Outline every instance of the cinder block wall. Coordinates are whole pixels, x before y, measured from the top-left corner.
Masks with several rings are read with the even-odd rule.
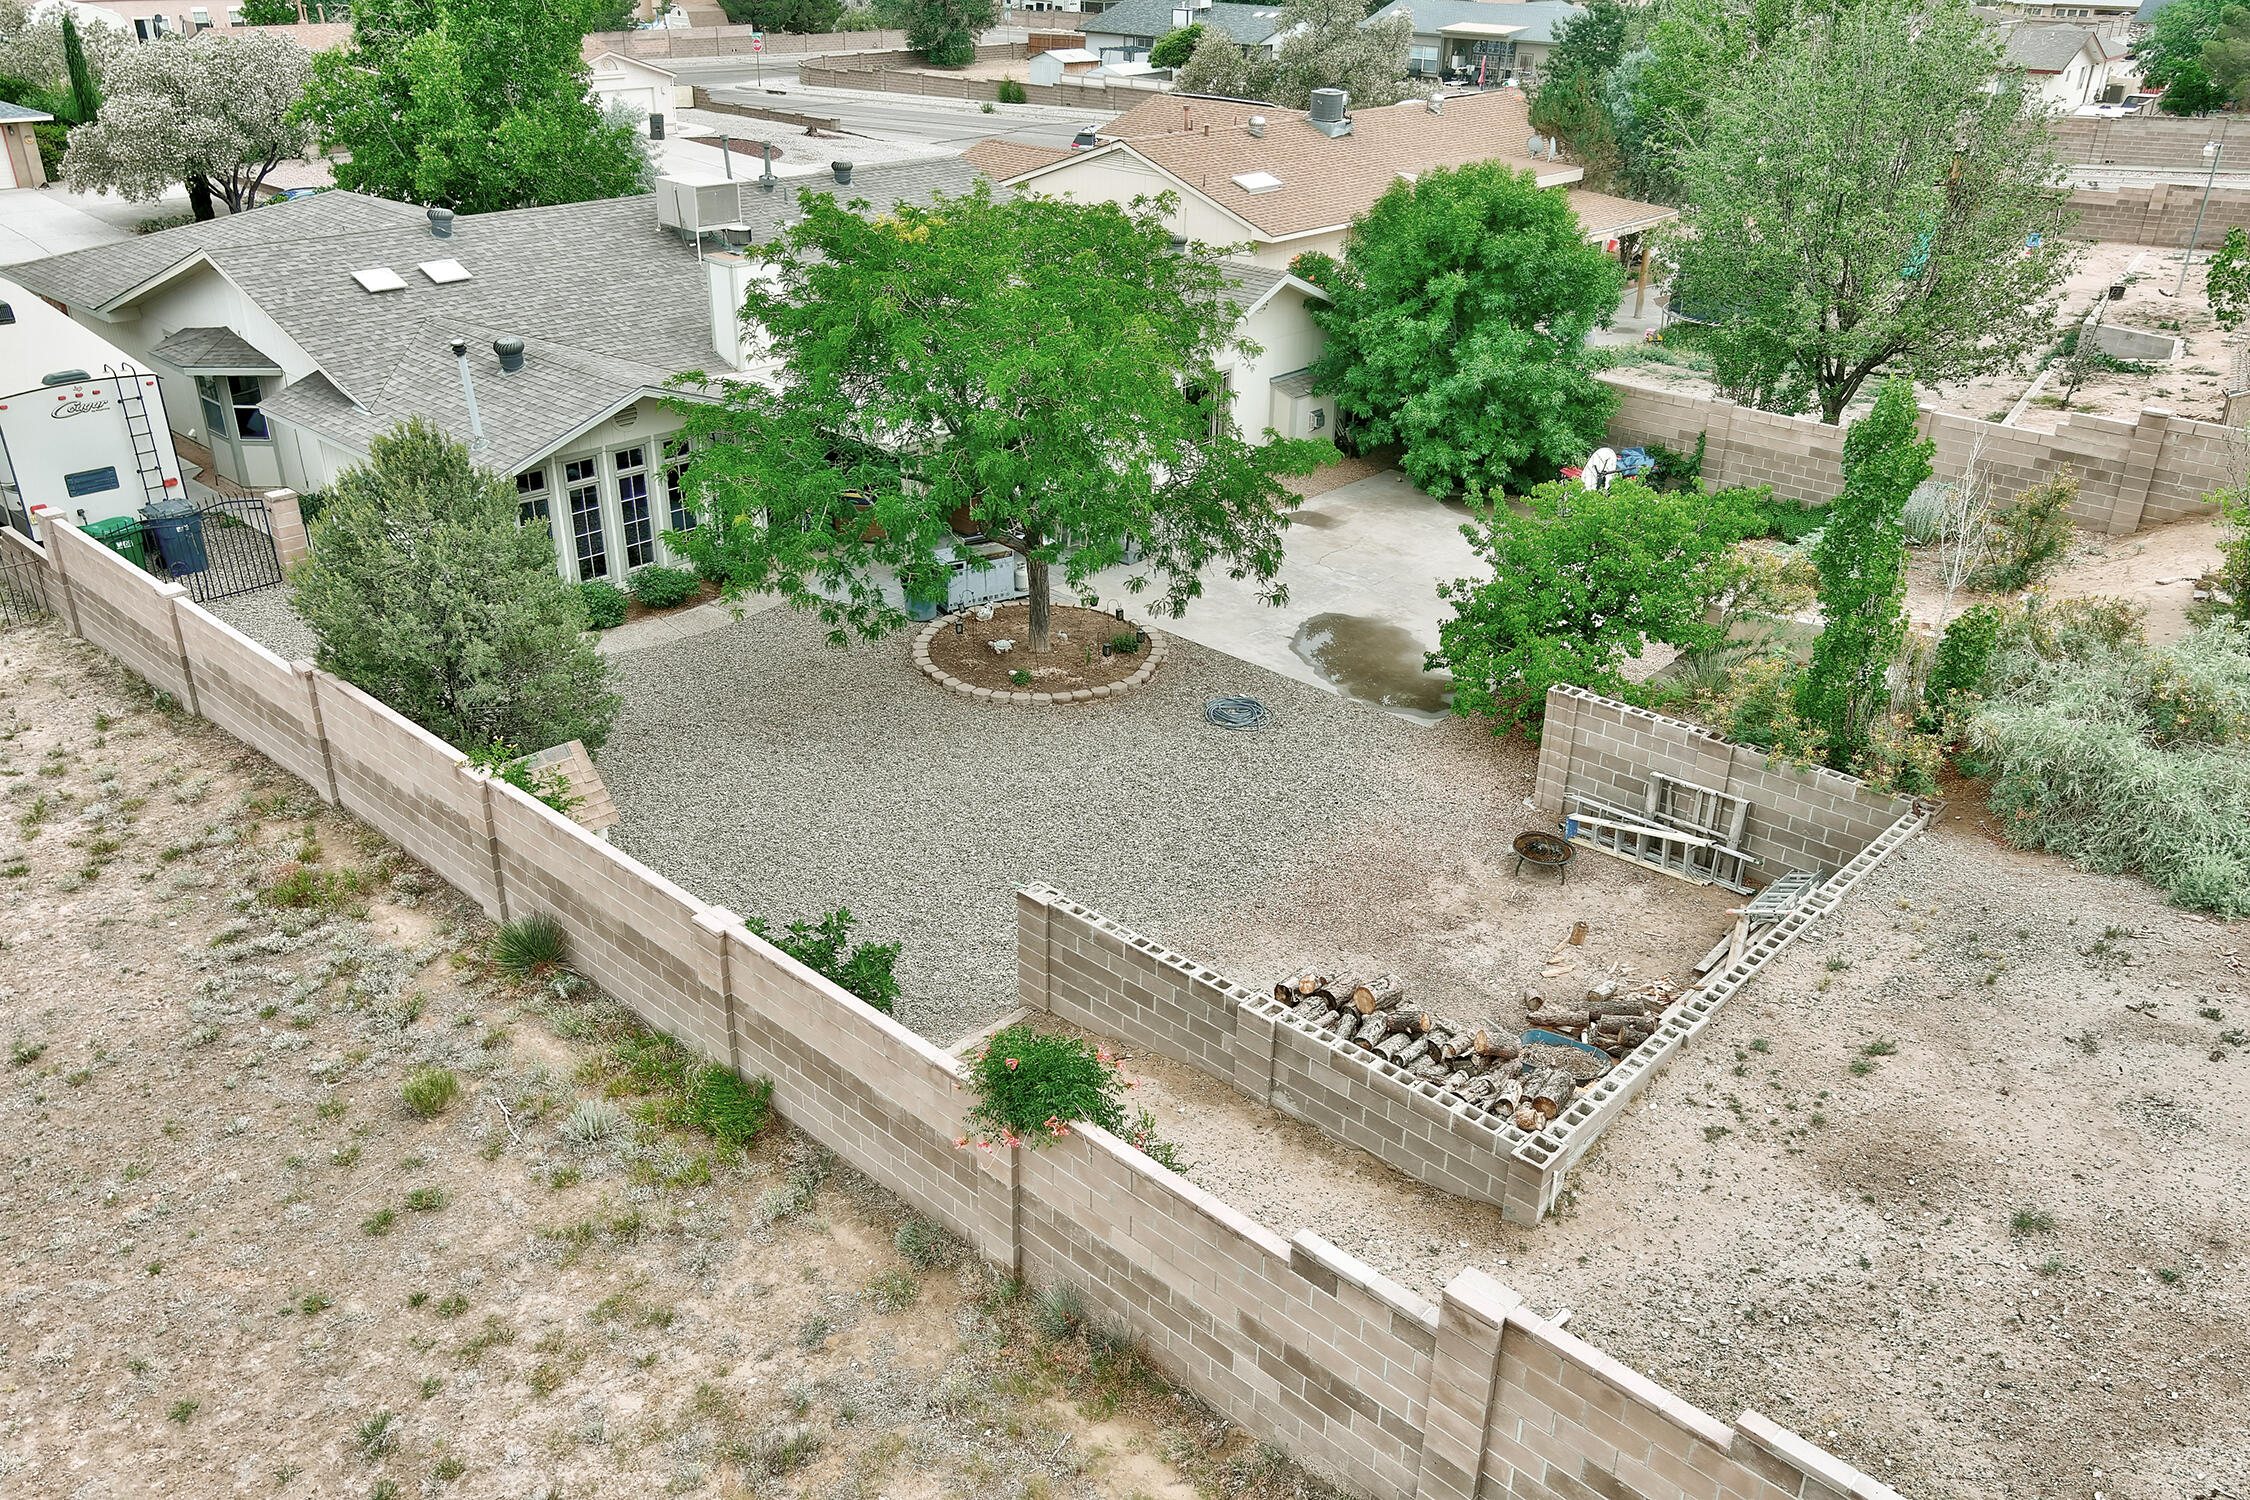
[[[1834,871],[1847,864],[1913,805],[1909,796],[1873,794],[1857,779],[1820,768],[1803,769],[1777,761],[1769,766],[1765,752],[1736,744],[1708,730],[1576,688],[1551,686],[1546,702],[1534,799],[1542,809],[1559,818],[1567,795],[1585,795],[1629,808],[1643,806],[1649,773],[1659,773],[1748,799],[1743,848],[1764,863],[1751,874],[1761,884],[1791,869]]]
[[[2080,484],[2072,518],[2080,528],[2120,536],[2149,525],[2212,512],[2207,494],[2235,482],[2242,460],[2234,434],[2223,425],[2179,418],[2163,408],[2144,407],[2133,422],[2083,413],[2070,416],[2051,435],[1924,407],[1921,432],[1936,442],[1932,471],[1938,479],[1959,479],[1974,458],[2004,500],[2069,465]],[[1621,399],[1607,433],[1617,447],[1653,441],[1691,452],[1700,433],[1707,439],[1703,476],[1714,485],[1769,485],[1781,496],[1808,503],[1825,503],[1841,492],[1843,431],[1810,418],[1762,412],[1727,401],[1638,385],[1618,376],[1603,377]]]
[[[1041,1149],[962,1147],[962,1064],[752,935],[732,913],[701,903],[514,789],[463,768],[459,753],[347,684],[257,650],[170,587],[130,567],[77,567],[66,590],[55,557],[86,564],[94,549],[67,531],[54,547],[17,546],[49,570],[47,597],[68,604],[84,635],[160,686],[214,683],[202,710],[222,729],[322,773],[306,779],[496,913],[550,912],[567,927],[573,962],[647,1019],[749,1075],[773,1079],[776,1107],[797,1126],[1008,1270],[1080,1287],[1103,1315],[1125,1322],[1159,1367],[1250,1430],[1364,1494],[1385,1500],[1594,1494],[1648,1500],[1897,1500],[1892,1491],[1752,1413],[1723,1425],[1526,1311],[1508,1289],[1473,1270],[1455,1279],[1436,1308],[1307,1233],[1286,1241],[1093,1127]],[[1253,1059],[1277,1082],[1294,1077],[1285,1020],[1269,1051],[1238,1026],[1229,1065]],[[1144,989],[1160,977],[1139,948],[1124,965]],[[1191,966],[1190,989],[1218,979]]]
[[[1271,1107],[1368,1153],[1416,1179],[1463,1197],[1498,1205],[1516,1223],[1535,1224],[1540,1216],[1541,1171],[1508,1154],[1527,1137],[1513,1127],[1473,1115],[1434,1086],[1364,1051],[1339,1047],[1269,996],[1248,989],[1039,884],[1018,891],[1018,983],[1020,1004],[1150,1050],[1232,1085]]]
[[[2240,116],[2217,114],[2193,119],[2150,115],[2115,118],[2059,118],[2049,125],[2061,160],[2091,165],[2116,164],[2177,167],[2200,171],[2207,167],[2201,153],[2206,143],[2216,140],[2225,147],[2224,167],[2240,171],[2250,159],[2250,121]]]

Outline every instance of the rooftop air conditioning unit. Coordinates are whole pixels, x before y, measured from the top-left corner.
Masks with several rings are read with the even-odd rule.
[[[1352,123],[1346,112],[1348,97],[1344,90],[1332,88],[1319,88],[1311,91],[1308,124],[1331,138],[1339,138],[1351,134]]]
[[[707,230],[734,223],[742,217],[737,184],[724,178],[693,176],[668,176],[658,179],[656,194],[659,226],[679,232],[683,238],[696,239]]]

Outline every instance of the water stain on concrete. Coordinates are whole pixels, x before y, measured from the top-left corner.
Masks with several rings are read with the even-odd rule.
[[[1291,642],[1293,652],[1348,696],[1427,722],[1434,722],[1447,711],[1453,684],[1449,678],[1423,670],[1425,647],[1406,629],[1390,621],[1337,613],[1325,613],[1308,618],[1297,630]]]
[[[1343,519],[1332,513],[1306,508],[1300,508],[1289,513],[1291,525],[1325,530],[1337,528],[1343,524]]]

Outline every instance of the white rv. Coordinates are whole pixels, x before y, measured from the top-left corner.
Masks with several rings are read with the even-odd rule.
[[[136,367],[124,353],[35,295],[6,280],[0,280],[0,508],[9,524],[28,534],[36,517],[83,525],[135,514],[153,501],[185,499],[181,470],[167,423],[157,374]]]

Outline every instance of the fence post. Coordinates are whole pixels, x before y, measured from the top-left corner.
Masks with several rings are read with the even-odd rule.
[[[1435,1352],[1430,1373],[1416,1496],[1435,1500],[1473,1500],[1480,1490],[1487,1433],[1498,1386],[1502,1344],[1509,1312],[1521,1303],[1521,1295],[1473,1267],[1460,1273],[1442,1292]]]
[[[341,807],[340,794],[336,777],[331,746],[327,735],[316,685],[314,665],[310,661],[298,660],[290,662],[290,669],[301,685],[308,703],[314,732],[318,738],[326,780],[326,797],[331,806]]]
[[[263,498],[267,507],[271,538],[275,546],[277,561],[284,570],[309,556],[309,538],[298,493],[292,489],[282,488],[265,492]]]

